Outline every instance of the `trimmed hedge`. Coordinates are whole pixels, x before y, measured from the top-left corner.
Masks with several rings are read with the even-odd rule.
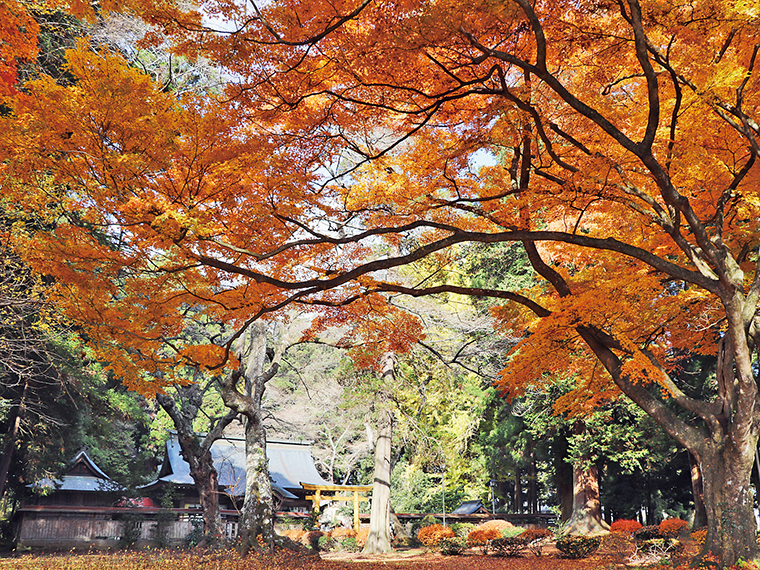
[[[613,522],[610,526],[610,532],[626,532],[631,534],[638,530],[638,529],[642,528],[642,524],[635,520],[625,519],[620,519]]]
[[[594,553],[599,546],[601,541],[599,537],[577,536],[565,536],[557,539],[555,545],[567,557],[573,559],[584,558]]]
[[[467,548],[466,538],[458,537],[452,538],[443,538],[438,545],[440,552],[445,555],[462,555]]]
[[[662,521],[658,526],[660,535],[663,538],[678,538],[689,526],[686,521],[676,518],[670,518]]]
[[[417,539],[425,546],[430,548],[437,547],[441,540],[446,539],[455,538],[455,534],[453,530],[440,524],[434,524],[420,529],[417,535]]]
[[[520,536],[514,537],[504,537],[491,540],[488,545],[495,555],[500,556],[509,556],[511,557],[518,556],[528,543],[527,539]]]

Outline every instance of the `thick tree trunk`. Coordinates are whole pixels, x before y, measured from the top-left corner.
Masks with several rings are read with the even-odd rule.
[[[363,552],[369,554],[385,553],[391,550],[390,523],[390,497],[392,418],[392,413],[388,410],[382,410],[380,414],[377,439],[375,447],[374,462],[374,479],[372,495],[369,532]]]
[[[220,543],[223,537],[222,528],[222,523],[219,500],[218,479],[216,470],[213,465],[213,461],[210,451],[199,459],[199,468],[190,472],[199,494],[199,501],[203,511],[204,531],[204,537],[199,546],[203,547]]]
[[[267,342],[265,325],[259,322],[252,324],[247,335],[241,339],[237,349],[241,366],[222,382],[222,395],[225,405],[245,417],[246,462],[246,485],[244,503],[238,533],[240,554],[245,556],[252,550],[273,550],[276,544],[291,548],[299,548],[294,543],[276,535],[274,529],[274,505],[266,452],[266,436],[263,424],[262,402],[267,382],[277,373],[278,363],[275,358],[268,371],[264,372]],[[237,389],[242,380],[243,394]]]
[[[756,524],[749,495],[750,479],[758,437],[758,393],[752,366],[752,353],[748,346],[741,303],[736,303],[739,307],[727,307],[729,333],[720,340],[717,372],[718,398],[714,404],[690,399],[663,373],[661,380],[675,395],[675,399],[687,409],[699,415],[704,422],[701,427],[688,424],[675,414],[649,390],[622,374],[620,360],[601,340],[598,334],[579,326],[578,331],[610,373],[620,388],[649,414],[672,436],[698,458],[703,480],[705,506],[708,524],[708,532],[702,555],[712,553],[718,560],[719,566],[732,566],[742,559],[752,559],[757,555]]]
[[[199,496],[199,501],[203,512],[204,530],[204,536],[199,546],[204,547],[216,544],[222,540],[222,526],[219,499],[219,494],[217,473],[213,463],[210,447],[200,445],[194,432],[188,433],[178,428],[178,438],[182,454],[190,467],[190,473]]]
[[[183,403],[181,410],[177,405],[176,401],[167,394],[159,394],[156,398],[158,402],[171,418],[177,431],[178,441],[182,455],[190,467],[190,473],[199,496],[199,501],[203,512],[204,536],[199,546],[204,547],[219,543],[223,538],[218,485],[218,475],[213,463],[211,447],[214,442],[221,437],[225,429],[237,414],[231,412],[215,420],[211,429],[204,437],[199,436],[192,426],[202,406],[203,392],[197,383],[177,388],[177,400]]]
[[[391,509],[390,500],[390,480],[391,474],[393,414],[389,407],[388,398],[381,393],[378,398],[380,407],[378,414],[378,432],[375,445],[374,464],[374,478],[370,517],[370,526],[368,536],[363,552],[369,554],[379,554],[391,551],[390,518]],[[386,354],[383,369],[383,381],[390,384],[394,379],[394,358],[392,354]]]
[[[555,438],[555,444],[553,447],[554,454],[555,484],[557,490],[560,509],[560,518],[561,522],[566,522],[571,518],[573,511],[574,498],[573,487],[573,468],[567,460],[568,454],[568,449],[567,438],[563,431],[559,437]]]
[[[703,453],[700,459],[700,469],[703,477],[704,497],[708,526],[708,532],[702,555],[710,552],[718,554],[721,565],[733,565],[740,559],[751,560],[758,554],[756,525],[753,510],[753,501],[750,488],[750,479],[754,457],[754,447],[746,444],[739,449],[729,443],[714,450]]]
[[[610,529],[602,518],[601,507],[599,497],[599,489],[598,470],[595,464],[585,468],[581,465],[575,465],[573,469],[573,487],[574,493],[573,513],[565,529],[568,534],[581,535],[597,534],[605,532]]]
[[[273,495],[269,475],[265,432],[260,420],[260,415],[256,414],[253,418],[247,416],[247,421],[245,430],[246,452],[246,485],[243,509],[238,531],[239,535],[241,554],[245,555],[252,549],[273,548],[276,541],[274,522]]]

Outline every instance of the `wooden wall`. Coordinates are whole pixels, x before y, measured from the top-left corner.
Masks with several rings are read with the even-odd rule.
[[[22,520],[18,538],[18,548],[39,548],[55,550],[68,549],[83,549],[94,548],[99,549],[116,548],[120,546],[120,537],[125,533],[125,521],[113,519],[99,514],[100,518],[77,516],[69,516],[65,513],[39,513],[33,517],[25,516]],[[169,545],[181,545],[194,529],[192,522],[186,516],[184,519],[167,523],[166,540]],[[158,523],[154,520],[134,521],[140,526],[137,547],[155,546],[156,527]],[[237,522],[229,521],[225,526],[228,540],[234,540],[237,533]]]

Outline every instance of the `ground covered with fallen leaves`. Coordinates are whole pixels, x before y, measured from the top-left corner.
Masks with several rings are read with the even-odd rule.
[[[330,553],[323,556],[279,552],[273,555],[251,555],[242,560],[234,551],[208,553],[153,550],[149,551],[105,553],[26,554],[9,556],[0,560],[0,570],[225,570],[408,570],[412,569],[449,570],[609,570],[615,568],[624,568],[623,560],[601,555],[595,555],[587,559],[575,560],[560,558],[555,555],[508,557],[485,556],[473,550],[462,556],[444,556],[436,552],[415,549],[404,551],[398,551],[380,556],[369,556],[358,553],[337,555]]]

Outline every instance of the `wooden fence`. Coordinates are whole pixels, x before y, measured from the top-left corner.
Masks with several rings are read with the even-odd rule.
[[[18,546],[54,550],[88,548],[104,549],[123,547],[127,532],[136,542],[137,547],[157,546],[159,541],[170,546],[182,545],[194,530],[193,520],[200,521],[201,513],[200,509],[179,509],[88,507],[27,506],[20,509],[22,517],[18,535]],[[553,515],[543,514],[498,514],[446,515],[447,523],[464,522],[480,523],[496,518],[503,519],[522,526],[546,527],[553,519]],[[237,537],[239,512],[234,511],[222,511],[225,536],[231,542]],[[157,515],[162,513],[171,513],[176,520],[164,523],[162,540],[157,541],[158,524]],[[397,514],[400,523],[410,527],[414,521],[423,518],[424,514]],[[298,519],[307,517],[308,513],[278,513],[278,518]],[[361,521],[365,524],[369,522],[369,514],[361,514]],[[126,525],[136,525],[130,530]],[[442,519],[442,514],[433,515]]]
[[[195,530],[194,520],[200,520],[200,511],[193,509],[170,509],[177,520],[164,522],[159,532],[159,523],[155,518],[160,511],[156,509],[95,508],[79,508],[75,509],[57,508],[27,507],[22,509],[22,516],[18,536],[18,546],[24,548],[64,549],[81,548],[103,549],[124,546],[126,542],[135,541],[137,547],[156,546],[160,541],[167,545],[182,545]],[[235,513],[228,513],[223,522],[226,538],[233,541],[236,537],[238,525]]]

